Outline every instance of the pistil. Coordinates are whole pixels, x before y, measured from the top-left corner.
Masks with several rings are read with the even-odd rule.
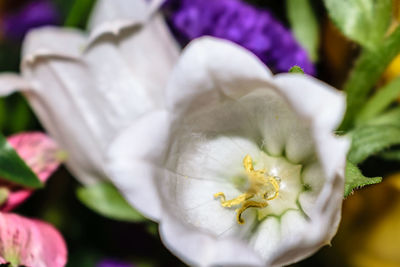
[[[237,215],[237,222],[240,224],[244,224],[245,222],[243,218],[241,217],[243,212],[249,208],[264,208],[268,206],[268,201],[276,199],[279,195],[279,188],[280,190],[279,181],[280,181],[279,177],[273,176],[268,174],[266,169],[255,170],[254,168],[253,161],[250,155],[246,155],[243,160],[243,164],[249,184],[249,186],[246,192],[231,200],[226,200],[225,194],[221,192],[214,194],[214,198],[221,198],[221,205],[226,208],[239,207],[236,209]]]

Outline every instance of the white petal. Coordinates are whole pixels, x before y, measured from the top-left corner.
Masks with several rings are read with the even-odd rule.
[[[268,259],[278,248],[279,243],[281,239],[280,227],[280,223],[278,218],[273,217],[269,217],[262,222],[260,226],[258,226],[256,231],[250,241],[250,243],[254,248],[264,259]]]
[[[142,28],[134,32],[129,32],[123,33],[118,41],[113,43],[118,49],[121,57],[124,59],[132,74],[139,83],[145,87],[147,93],[160,105],[165,105],[165,93],[164,91],[172,70],[179,56],[180,50],[176,42],[167,27],[161,16],[155,16]]]
[[[301,234],[293,235],[291,239],[287,239],[281,244],[279,249],[270,260],[269,264],[272,266],[278,266],[287,265],[298,261],[312,254],[321,247],[330,243],[330,241],[336,233],[340,221],[341,207],[343,196],[343,178],[337,175],[325,182],[321,192],[316,199],[313,207],[309,209],[307,214],[308,216],[307,222]]]
[[[300,162],[309,157],[314,151],[314,147],[309,136],[310,132],[309,123],[299,118],[288,104],[285,93],[273,83],[270,71],[251,53],[229,42],[208,37],[204,37],[192,42],[185,50],[173,73],[167,88],[167,105],[177,116],[188,111],[189,105],[191,110],[207,105],[212,106],[229,98],[237,99],[256,89],[266,90],[258,95],[241,100],[246,104],[250,119],[261,127],[267,152],[275,155],[281,155],[284,151],[292,162]]]
[[[94,103],[92,98],[90,105],[97,105],[97,110],[101,111],[102,107],[110,111],[99,118],[104,117],[111,124],[120,124],[122,120],[128,123],[140,115],[157,107],[161,108],[164,105],[161,98],[163,90],[163,83],[153,85],[150,89],[151,82],[144,81],[145,74],[151,75],[151,70],[148,69],[146,65],[141,65],[141,61],[134,61],[132,65],[138,64],[135,67],[140,70],[132,69],[123,53],[112,43],[100,43],[85,53],[84,59],[89,71],[93,91],[95,90],[100,99],[96,100],[100,103]],[[113,128],[119,128],[119,126],[114,126]],[[161,74],[167,76],[167,73]]]
[[[161,15],[157,14],[159,7],[163,1],[159,0],[146,1],[144,0],[102,0],[97,2],[89,22],[90,37],[89,40],[89,47],[95,43],[111,35],[115,38],[120,38],[124,35],[129,35],[138,31],[142,31],[147,25],[152,24],[158,29],[154,34],[161,42],[157,43],[158,47],[173,47],[174,50],[178,50],[178,46],[175,40],[171,35],[164,20]]]
[[[316,146],[318,154],[328,177],[333,177],[337,169],[343,169],[345,162],[343,155],[347,152],[350,142],[346,139],[340,140],[332,135],[330,131],[334,131],[341,121],[345,111],[346,103],[344,94],[326,84],[306,75],[280,74],[275,77],[274,82],[278,85],[280,90],[289,100],[291,104],[299,114],[310,121],[314,138],[318,144]]]
[[[16,74],[10,73],[2,73],[0,76],[0,96],[6,96],[13,93],[17,91],[26,91],[32,88],[32,85],[22,77]]]
[[[160,226],[160,234],[164,244],[175,254],[190,265],[203,266],[225,266],[229,265],[240,266],[262,266],[263,264],[259,256],[243,242],[229,238],[218,238],[186,225],[169,214],[164,214]]]
[[[219,101],[225,97],[238,98],[263,84],[271,80],[271,72],[254,55],[242,48],[228,41],[215,39],[210,37],[202,37],[190,43],[184,51],[172,75],[167,88],[167,107],[178,114],[184,113],[186,109],[190,106]],[[200,97],[208,93],[208,95],[206,99]]]
[[[307,75],[297,75],[281,74],[276,76],[275,81],[279,86],[280,89],[287,97],[296,110],[300,114],[311,121],[313,135],[316,143],[317,154],[324,170],[325,177],[326,181],[312,211],[316,214],[327,216],[331,216],[333,211],[340,209],[341,204],[340,200],[343,196],[344,170],[346,156],[349,145],[349,140],[344,137],[337,137],[330,133],[340,124],[345,108],[345,97],[343,93]],[[337,230],[333,227],[333,233]]]
[[[273,259],[270,263],[272,265],[281,266],[296,262],[312,254],[322,246],[330,244],[330,241],[336,233],[340,220],[342,198],[343,196],[342,178],[336,177],[333,187],[329,186],[325,187],[323,192],[321,195],[326,196],[329,194],[329,200],[325,203],[324,210],[314,209],[310,217],[309,223],[305,227],[302,234],[295,236],[292,240],[288,240],[283,244],[281,246],[281,250],[277,251]],[[325,189],[330,188],[328,193]]]
[[[161,6],[162,6],[165,1],[166,0],[146,0],[149,2],[149,6],[150,14],[152,14],[158,10],[159,10]]]
[[[33,32],[27,39],[24,46],[26,55],[22,70],[23,76],[34,86],[34,90],[24,93],[28,100],[43,124],[52,137],[64,148],[69,152],[67,164],[78,178],[85,183],[91,183],[106,177],[103,170],[103,152],[104,146],[113,136],[116,129],[127,124],[122,121],[132,112],[127,111],[123,115],[116,112],[122,107],[130,107],[129,95],[125,95],[126,106],[119,100],[118,105],[107,102],[120,92],[109,91],[107,95],[103,94],[93,78],[97,73],[93,73],[80,54],[84,44],[82,35],[74,31],[66,31],[55,28],[44,28]],[[68,47],[66,55],[62,54],[58,47],[51,45],[62,39],[62,44]],[[94,65],[103,66],[99,57]],[[119,120],[115,120],[115,114],[120,115]],[[43,54],[39,51],[50,51]]]
[[[87,41],[84,35],[78,31],[66,30],[50,27],[34,31],[27,38],[24,45],[24,62],[22,66],[23,76],[35,87],[35,91],[25,94],[44,125],[49,132],[69,153],[69,159],[67,165],[72,169],[73,173],[85,183],[91,183],[98,179],[102,179],[106,177],[103,170],[104,160],[104,151],[106,146],[119,130],[123,129],[132,121],[142,114],[153,109],[164,105],[163,92],[166,80],[177,56],[178,51],[174,45],[159,46],[160,41],[172,37],[166,33],[165,26],[154,20],[138,32],[130,32],[112,40],[105,40],[91,46],[90,49],[84,50]],[[153,50],[147,54],[147,49]]]
[[[253,118],[253,120],[260,132],[262,139],[262,146],[270,155],[281,156],[286,156],[291,162],[298,163],[302,163],[310,158],[314,152],[313,140],[310,135],[309,122],[305,121],[294,112],[292,108],[283,96],[277,92],[277,88],[270,86],[266,83],[265,87],[243,97],[240,101],[247,110],[249,118]]]
[[[191,178],[187,178],[187,180],[178,181],[175,193],[176,199],[165,199],[170,202],[168,208],[174,207],[175,211],[171,210],[173,212],[184,222],[197,228],[201,231],[207,232],[216,236],[239,235],[242,229],[236,220],[236,214],[234,209],[229,209],[222,207],[219,200],[212,196],[220,190],[222,192],[227,192],[227,199],[231,199],[239,195],[237,191],[229,185],[218,183],[214,181],[201,181]],[[253,213],[249,219],[255,218]],[[169,179],[177,179],[174,177],[169,177]]]
[[[102,154],[102,135],[106,135],[98,129],[104,125],[97,123],[98,114],[98,110],[92,108],[93,100],[96,99],[95,91],[89,90],[93,87],[89,79],[90,75],[84,65],[78,62],[61,59],[46,59],[42,58],[33,68],[24,68],[24,76],[34,84],[34,90],[25,93],[25,96],[47,130],[54,139],[59,143],[60,147],[65,148],[68,152],[68,157],[67,164],[72,170],[76,176],[86,183],[90,183],[98,179],[104,178],[104,174],[102,170],[103,163]]]
[[[289,211],[281,217],[280,232],[281,238],[279,242],[278,249],[275,250],[274,253],[270,254],[266,265],[269,266],[278,266],[287,265],[295,262],[299,260],[299,257],[304,258],[306,253],[310,253],[311,249],[307,246],[309,245],[303,238],[304,235],[308,233],[308,231],[314,231],[310,227],[310,223],[306,219],[301,213],[300,211]],[[290,251],[287,244],[296,244],[294,251]],[[280,259],[280,255],[285,255],[283,259]],[[315,247],[314,251],[320,247]],[[312,244],[314,247],[315,243]]]
[[[297,236],[299,236],[303,235],[308,223],[306,218],[304,214],[303,214],[299,211],[287,211],[281,218],[280,230],[282,238],[287,239],[297,239]]]
[[[287,253],[288,248],[286,247],[288,243],[292,243],[297,242],[303,236],[305,231],[309,231],[309,223],[300,211],[289,210],[279,218],[273,217],[269,217],[261,223],[251,241],[252,246],[261,254],[266,262],[265,266],[278,266],[287,265],[296,261],[291,254]],[[280,260],[278,264],[276,259],[279,254],[290,254],[284,261]],[[296,243],[297,245],[296,249],[304,254],[303,247],[308,245],[304,243]]]
[[[258,153],[256,145],[242,138],[236,137],[209,138],[200,138],[196,141],[189,142],[183,138],[182,142],[171,149],[169,153],[169,161],[166,166],[168,170],[164,180],[160,181],[159,185],[161,194],[168,204],[164,207],[187,223],[217,235],[241,235],[240,232],[247,232],[247,227],[239,226],[236,220],[236,216],[235,209],[227,209],[222,207],[219,199],[214,199],[214,194],[221,192],[225,194],[227,199],[233,199],[242,193],[234,186],[234,179],[239,179],[243,172],[243,161],[245,150],[249,154],[255,155],[257,159]],[[244,219],[249,223],[245,226],[250,226],[255,214],[247,214]],[[190,146],[185,146],[185,144],[190,144]],[[179,157],[174,157],[174,155],[179,155]]]
[[[285,150],[286,140],[292,123],[296,123],[296,116],[290,110],[284,99],[273,90],[265,90],[261,89],[243,97],[240,101],[247,111],[248,117],[252,119],[257,128],[260,133],[262,140],[262,149],[264,149],[271,155],[282,156]]]
[[[33,65],[36,61],[38,59],[42,57],[48,58],[52,57],[74,59],[78,59],[82,52],[86,43],[86,38],[85,34],[78,30],[72,29],[62,29],[58,27],[50,26],[32,30],[27,35],[24,41],[22,50],[22,67],[23,69],[25,64],[29,64]]]
[[[139,105],[145,106],[150,104],[159,107],[164,106],[164,89],[172,69],[179,55],[179,50],[178,45],[169,31],[165,22],[160,15],[155,15],[144,21],[136,22],[130,22],[124,26],[118,27],[117,31],[110,35],[107,29],[102,29],[98,27],[91,34],[88,45],[85,49],[85,54],[89,59],[93,59],[94,64],[91,67],[95,69],[99,69],[104,71],[98,71],[102,80],[100,84],[103,87],[134,87],[130,89],[137,95],[131,96],[137,99],[137,104],[132,106],[132,109],[136,108],[140,110]],[[139,5],[146,9],[147,4],[143,0],[137,1],[132,1],[118,0],[115,8],[113,1],[107,0],[99,1],[99,4],[107,13],[108,7],[111,11],[110,16],[115,16],[124,10],[130,16],[136,17],[128,12],[131,9],[141,9],[134,6]],[[116,80],[126,81],[129,76],[131,81],[124,84],[120,83],[110,86]],[[105,24],[116,25],[111,18],[106,19],[105,17]],[[126,94],[120,93],[125,98],[129,98]],[[126,74],[122,80],[118,78]],[[147,12],[142,11],[137,11],[142,14]],[[98,64],[100,60],[103,64]],[[113,13],[113,8],[116,9]]]
[[[161,211],[160,206],[160,197],[157,191],[157,187],[154,181],[154,176],[160,176],[161,171],[160,171],[159,167],[146,161],[144,161],[137,159],[133,159],[130,161],[125,161],[119,158],[108,164],[110,178],[128,202],[145,216],[154,221],[159,221]],[[130,149],[135,149],[131,145]]]
[[[277,265],[271,263],[277,253],[278,254],[283,250],[282,244],[290,242],[293,240],[298,240],[298,237],[303,235],[308,223],[300,211],[296,211],[288,211],[279,218],[275,217],[269,217],[262,222],[260,226],[257,227],[257,232],[253,236],[250,242],[257,252],[261,255],[267,263],[266,266],[276,266],[287,265],[288,262]]]
[[[336,129],[343,117],[346,105],[345,96],[343,93],[328,85],[308,75],[296,74],[280,74],[275,76],[274,82],[278,84],[281,90],[289,100],[296,110],[305,117],[314,118],[316,127],[317,125],[321,130],[328,129],[332,131]]]
[[[160,199],[157,187],[154,183],[155,177],[159,178],[159,168],[160,160],[163,154],[163,145],[166,141],[169,129],[168,117],[164,111],[158,111],[147,114],[138,119],[128,128],[124,131],[111,143],[107,156],[107,169],[111,179],[130,203],[146,216],[154,220],[158,220],[160,216]]]
[[[239,187],[242,183],[246,184],[247,180],[244,175],[243,160],[247,154],[251,155],[255,161],[260,161],[260,152],[254,132],[254,126],[249,119],[249,115],[243,104],[237,101],[226,100],[226,102],[215,107],[205,108],[189,116],[182,122],[178,122],[178,127],[171,135],[175,137],[173,144],[169,147],[168,160],[166,164],[168,179],[160,180],[159,186],[165,199],[170,201],[171,211],[183,220],[202,229],[207,229],[215,235],[224,235],[241,234],[238,232],[245,232],[246,227],[238,226],[234,209],[226,209],[221,206],[219,200],[213,198],[214,193],[223,192],[229,200],[238,196],[241,192],[232,183]],[[251,216],[247,211],[244,215],[246,220],[254,219],[254,212]],[[252,225],[250,220],[248,225]]]

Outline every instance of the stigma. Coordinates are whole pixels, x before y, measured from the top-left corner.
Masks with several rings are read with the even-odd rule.
[[[267,207],[269,201],[276,199],[279,195],[280,184],[280,179],[279,177],[268,174],[266,169],[255,170],[254,168],[253,161],[250,155],[246,155],[243,160],[243,165],[249,184],[246,192],[230,200],[226,200],[225,194],[221,192],[214,194],[214,198],[220,198],[222,207],[227,208],[236,208],[237,215],[236,217],[238,224],[244,224],[245,222],[242,217],[242,213],[249,208],[257,208],[261,209]]]

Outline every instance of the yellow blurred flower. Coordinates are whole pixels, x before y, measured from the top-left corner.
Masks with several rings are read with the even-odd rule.
[[[400,53],[391,63],[388,67],[383,75],[383,81],[386,83],[392,80],[400,75]],[[392,23],[388,31],[388,34],[394,31],[394,29],[398,27],[400,20],[400,0],[393,0],[393,18]]]
[[[343,210],[343,216],[342,227],[336,245],[340,246],[347,259],[349,266],[360,267],[392,267],[400,266],[400,173],[399,173],[386,178],[381,184],[358,191],[346,201]]]
[[[400,75],[400,55],[397,55],[394,60],[390,63],[388,67],[385,71],[383,75],[384,84],[394,79]]]

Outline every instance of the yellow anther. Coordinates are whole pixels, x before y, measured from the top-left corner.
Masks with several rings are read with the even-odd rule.
[[[214,198],[216,198],[220,197],[221,199],[221,205],[224,207],[226,207],[230,208],[230,207],[239,205],[248,199],[252,198],[255,195],[247,193],[242,194],[235,198],[231,200],[226,201],[225,196],[225,194],[221,192],[214,194]]]
[[[252,207],[257,208],[263,208],[267,206],[269,206],[268,205],[267,201],[260,202],[252,201],[246,201],[242,206],[242,207],[237,210],[237,220],[239,224],[244,224],[245,222],[243,218],[241,216],[243,212],[247,209]]]
[[[225,202],[225,200],[226,198],[224,193],[223,192],[219,192],[214,194],[214,198],[218,199],[216,198],[221,198],[221,203]]]
[[[251,157],[250,155],[246,155],[244,159],[243,160],[243,164],[246,171],[247,172],[253,172],[254,170],[253,162]]]
[[[274,195],[266,200],[270,201],[268,200],[273,200],[277,198],[279,195],[279,189],[280,189],[279,185],[277,181],[274,177],[269,177],[268,180],[272,185],[274,188]]]
[[[250,155],[246,155],[243,160],[243,165],[246,172],[249,183],[249,186],[246,192],[242,194],[237,197],[230,200],[226,200],[225,194],[221,192],[214,194],[214,198],[221,198],[221,205],[226,208],[230,208],[241,205],[241,207],[237,209],[237,220],[239,224],[244,224],[244,221],[241,216],[244,211],[249,208],[264,208],[269,205],[267,201],[275,200],[279,195],[279,191],[280,187],[277,178],[266,174],[266,169],[254,170],[253,160]],[[271,192],[274,193],[272,197],[268,197]],[[252,198],[256,198],[252,200]]]

